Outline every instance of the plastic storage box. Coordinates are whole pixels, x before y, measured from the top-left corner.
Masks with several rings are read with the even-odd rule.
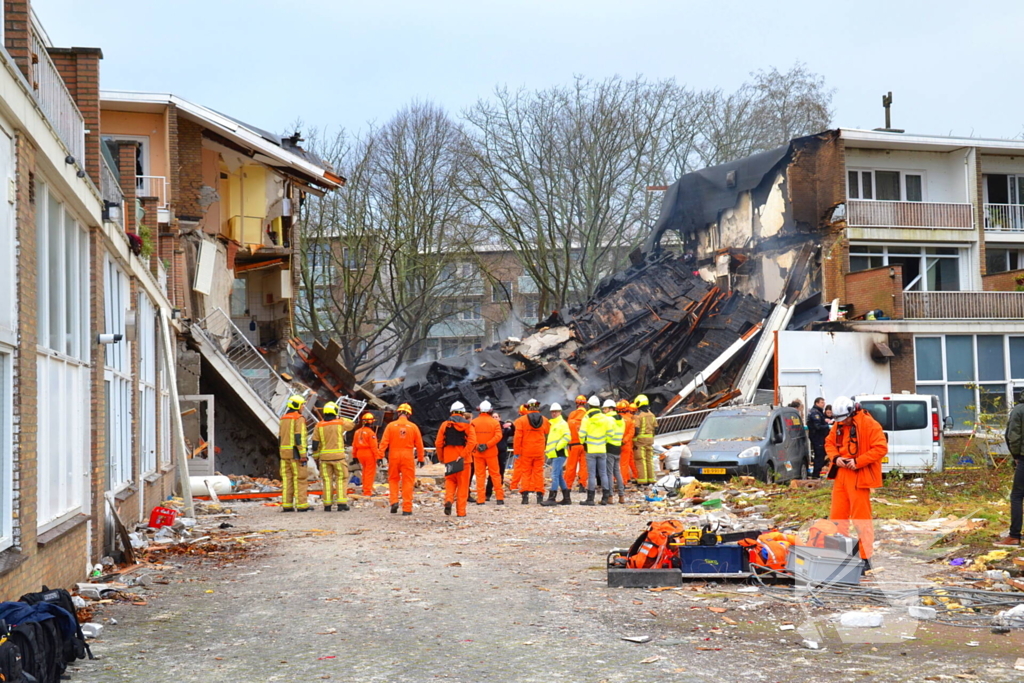
[[[813,584],[817,585],[833,583],[854,585],[859,584],[863,569],[862,560],[858,557],[852,557],[843,551],[831,549],[796,546],[790,548],[787,560],[787,570],[792,573],[798,584]]]
[[[859,547],[859,540],[850,537],[838,534],[825,536],[824,541],[824,547],[827,549],[839,550],[851,556],[857,554]]]
[[[682,574],[736,574],[748,572],[747,560],[748,556],[746,550],[735,544],[723,544],[714,546],[678,546],[680,570]]]

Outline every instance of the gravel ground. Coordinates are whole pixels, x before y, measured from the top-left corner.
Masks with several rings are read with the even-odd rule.
[[[254,502],[236,506],[235,532],[265,531],[262,549],[230,564],[188,560],[149,573],[160,583],[143,590],[147,605],[112,604],[96,616],[107,627],[92,648],[102,658],[78,663],[71,680],[92,683],[151,681],[414,681],[517,682],[750,681],[787,682],[971,680],[1024,682],[1024,671],[1013,670],[1017,657],[1024,656],[1024,634],[997,635],[900,618],[901,609],[890,608],[882,629],[838,629],[830,620],[849,607],[812,608],[780,602],[765,594],[736,594],[743,584],[695,585],[672,591],[606,588],[603,564],[607,549],[628,545],[647,521],[622,507],[522,507],[516,498],[503,507],[470,505],[469,517],[456,522],[435,505],[418,506],[412,518],[389,514],[378,499],[360,502],[351,512],[286,514]],[[885,567],[876,584],[895,589],[919,582],[932,567],[882,550],[875,565]],[[800,646],[805,637],[821,641],[820,651]],[[649,636],[652,641],[635,645],[622,637]],[[779,630],[788,621],[797,628]]]

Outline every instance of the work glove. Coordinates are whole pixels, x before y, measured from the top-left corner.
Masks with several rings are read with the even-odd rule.
[[[425,461],[421,460],[417,462],[417,468],[423,468],[425,465]]]
[[[485,444],[478,444],[475,449],[479,452],[483,452],[487,450],[487,445]]]

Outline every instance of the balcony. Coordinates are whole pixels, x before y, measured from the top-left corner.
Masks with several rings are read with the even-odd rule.
[[[112,168],[106,156],[101,154],[101,178],[100,186],[101,196],[104,201],[104,209],[108,218],[123,227],[124,197],[117,174]]]
[[[1024,205],[1010,204],[994,204],[984,203],[985,230],[993,232],[1024,233]]]
[[[37,103],[71,156],[83,167],[85,155],[85,125],[83,117],[46,49],[46,43],[34,25],[30,31],[30,39],[32,86]]]
[[[907,228],[944,229],[974,229],[974,207],[968,203],[954,203],[848,200],[847,205],[847,224],[852,227]]]
[[[965,319],[988,320],[1024,319],[1024,292],[1002,292],[965,291],[961,292],[904,292],[903,297],[904,315],[905,319],[918,319],[961,320]]]
[[[159,176],[136,176],[136,196],[141,197],[155,197],[157,200],[157,209],[165,209],[168,207],[167,196],[167,181],[165,177]]]

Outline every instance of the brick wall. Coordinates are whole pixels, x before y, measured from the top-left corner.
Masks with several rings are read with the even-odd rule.
[[[846,297],[846,283],[845,276],[849,269],[849,243],[842,228],[838,228],[823,237],[821,244],[821,261],[823,296],[823,303],[827,304],[837,298],[842,302]]]
[[[31,81],[30,60],[30,4],[28,0],[4,0],[4,42],[7,50],[25,77]]]
[[[872,310],[881,309],[890,318],[902,319],[904,315],[902,281],[902,266],[896,265],[891,267],[887,266],[846,274],[845,279],[846,296],[840,303],[853,304],[852,318],[857,318]]]
[[[203,185],[202,170],[202,126],[183,118],[177,118],[177,165],[178,185],[174,186],[175,198],[175,214],[183,220],[199,222],[205,212],[200,204],[200,193]]]
[[[795,149],[793,160],[787,170],[786,179],[794,220],[798,225],[807,229],[819,229],[824,223],[824,219],[831,208],[845,201],[845,176],[844,145],[838,131],[827,131],[821,134],[800,139],[794,143]]]
[[[92,350],[90,376],[92,392],[91,409],[91,491],[93,518],[93,531],[90,550],[90,559],[95,562],[104,555],[106,504],[104,494],[107,471],[107,415],[105,393],[105,347],[94,343]],[[90,309],[91,329],[94,333],[106,330],[105,311],[105,286],[106,252],[103,234],[98,228],[91,228],[90,233]]]
[[[137,229],[136,202],[136,173],[137,143],[121,141],[117,143],[118,155],[117,153],[118,171],[125,204],[124,217],[124,228],[127,233],[135,233]]]
[[[102,58],[102,51],[98,48],[74,48],[48,48],[49,54],[83,116],[87,132],[85,136],[85,159],[80,161],[95,184],[100,187],[100,147],[101,141],[100,130],[99,63]]]
[[[982,276],[983,290],[997,292],[1012,292],[1017,291],[1017,278],[1024,278],[1024,269],[1021,269]]]
[[[913,338],[913,334],[889,334],[889,345],[896,355],[890,359],[890,374],[891,388],[894,393],[905,391],[915,392],[916,388],[916,376]]]

